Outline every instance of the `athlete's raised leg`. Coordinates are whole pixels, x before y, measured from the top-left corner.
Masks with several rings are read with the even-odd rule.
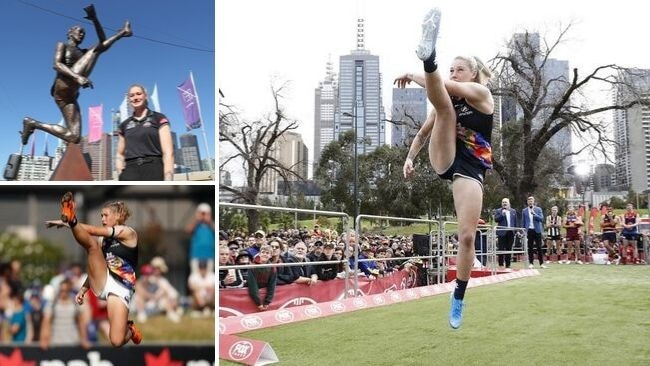
[[[429,144],[429,155],[432,166],[438,175],[444,173],[451,165],[455,157],[456,147],[455,143],[456,137],[456,117],[452,102],[446,89],[436,61],[436,51],[435,47],[439,30],[441,14],[440,9],[434,8],[425,16],[422,26],[422,39],[416,52],[419,58],[423,61],[425,73],[425,83],[428,99],[433,105],[436,112],[436,122],[433,127]]]

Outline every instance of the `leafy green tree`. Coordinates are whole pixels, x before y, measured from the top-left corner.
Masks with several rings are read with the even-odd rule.
[[[230,224],[229,228],[236,231],[246,231],[248,224],[247,216],[245,215],[239,211],[233,213],[230,220]],[[252,231],[248,230],[249,234]]]
[[[369,210],[380,215],[384,215],[400,217],[416,217],[428,214],[433,216],[450,214],[453,209],[453,203],[448,183],[440,179],[435,173],[431,167],[426,153],[420,154],[415,162],[415,176],[408,180],[403,177],[403,164],[409,149],[402,147],[382,146],[367,156],[367,165],[373,167],[370,178],[372,182],[368,195],[373,198],[369,200]]]
[[[279,222],[280,226],[285,230],[289,229],[294,227],[294,217],[292,214],[286,213],[282,213],[280,217]]]
[[[359,184],[360,213],[404,217],[417,217],[430,212],[434,215],[452,213],[453,205],[449,184],[440,180],[431,167],[426,154],[421,154],[416,160],[416,173],[414,179],[408,180],[403,178],[402,168],[407,152],[405,147],[381,146],[370,154],[359,156],[358,180]],[[343,206],[350,216],[353,216],[354,152],[353,147],[354,143],[353,132],[351,131],[342,135],[340,140],[332,142],[324,148],[315,176],[322,189],[321,201],[328,207]]]
[[[321,201],[330,209],[341,208],[351,216],[354,215],[353,193],[354,177],[354,163],[353,159],[354,137],[354,131],[348,131],[340,136],[338,140],[333,141],[323,148],[319,162],[315,172],[314,177],[321,188]]]
[[[618,197],[614,197],[616,196],[610,198],[610,200],[609,204],[610,204],[612,208],[617,209],[624,209],[626,206],[626,201]]]
[[[318,216],[317,219],[316,224],[317,224],[322,228],[329,228],[332,226],[327,216]]]
[[[13,234],[2,233],[0,236],[0,262],[8,262],[15,259],[22,263],[22,278],[26,283],[30,283],[34,280],[38,280],[42,283],[47,283],[52,277],[58,273],[60,264],[64,261],[64,254],[61,248],[46,240],[41,239],[31,242],[25,240]]]

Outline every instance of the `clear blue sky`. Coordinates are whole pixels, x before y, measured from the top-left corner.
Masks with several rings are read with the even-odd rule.
[[[128,86],[134,83],[144,84],[150,95],[156,82],[162,112],[170,119],[172,131],[179,135],[186,132],[179,96],[176,87],[193,73],[199,98],[211,157],[215,157],[214,135],[215,137],[214,0],[167,1],[146,0],[142,1],[122,0],[3,0],[0,6],[0,43],[3,47],[0,82],[0,119],[3,130],[0,134],[0,170],[4,169],[8,156],[18,151],[20,144],[18,131],[22,129],[22,120],[26,115],[47,123],[59,123],[61,114],[50,94],[50,88],[56,72],[52,68],[56,42],[68,40],[66,34],[69,27],[80,23],[86,30],[86,36],[80,47],[89,48],[98,41],[93,25],[84,16],[83,7],[93,3],[107,36],[114,34],[127,19],[131,21],[134,37],[121,39],[100,57],[90,77],[95,89],[82,89],[78,101],[81,107],[83,120],[82,135],[88,135],[88,106],[103,104],[104,132],[111,132],[111,109],[118,109]],[[43,154],[45,133],[36,131],[36,155]],[[198,136],[202,159],[207,157],[205,143],[199,128],[191,131]],[[139,38],[140,36],[167,43],[208,50],[208,52],[168,45]],[[53,136],[48,136],[49,154],[59,141]],[[34,5],[62,15],[54,14],[27,4]],[[31,141],[24,151],[29,152]]]

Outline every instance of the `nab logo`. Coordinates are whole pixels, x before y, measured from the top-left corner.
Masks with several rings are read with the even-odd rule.
[[[279,322],[284,323],[288,323],[294,320],[294,316],[292,312],[287,310],[279,310],[275,315],[275,319]]]
[[[321,315],[322,314],[320,308],[319,308],[316,306],[307,306],[304,311],[305,315],[309,316],[310,317],[317,317]]]
[[[232,360],[239,361],[245,359],[251,355],[253,350],[253,344],[247,341],[238,341],[231,346],[229,350],[229,354]]]
[[[256,316],[247,316],[243,318],[242,318],[240,322],[240,323],[244,328],[249,329],[254,329],[259,328],[262,324],[262,320],[260,317]]]
[[[336,313],[340,313],[345,311],[346,309],[345,305],[342,303],[337,301],[331,304],[330,305],[331,310]]]
[[[410,289],[411,290],[407,290],[406,295],[407,297],[412,299],[416,297],[417,297],[416,292],[414,290]]]

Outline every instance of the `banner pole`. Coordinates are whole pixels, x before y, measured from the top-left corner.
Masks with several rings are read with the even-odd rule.
[[[192,71],[190,71],[190,76],[191,82],[195,92],[195,96],[200,117],[201,121],[201,129],[204,141],[206,147],[206,151],[208,158],[208,169],[214,176],[214,172],[211,160],[211,155],[204,126],[205,122],[204,118],[203,118],[197,89],[194,80]]]

